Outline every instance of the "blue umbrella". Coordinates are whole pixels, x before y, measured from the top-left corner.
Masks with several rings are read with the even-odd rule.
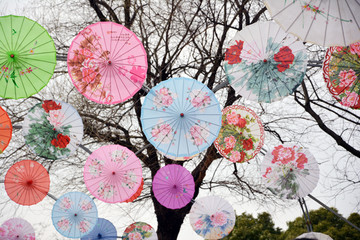
[[[117,232],[115,226],[109,221],[105,219],[101,218],[99,218],[95,226],[91,232],[87,235],[81,238],[81,240],[95,240],[99,239],[116,240],[117,238]]]
[[[171,78],[171,79],[161,82],[156,86],[151,89],[145,98],[142,108],[141,117],[142,129],[150,143],[156,147],[159,151],[168,157],[175,160],[185,160],[203,151],[211,145],[218,135],[221,125],[221,112],[219,103],[214,94],[208,87],[195,79],[183,78]]]
[[[53,224],[57,231],[64,236],[70,238],[80,238],[90,233],[93,229],[98,221],[98,217],[97,208],[93,200],[87,195],[83,193],[79,192],[70,192],[61,196],[56,202],[53,207],[52,214],[52,218]]]

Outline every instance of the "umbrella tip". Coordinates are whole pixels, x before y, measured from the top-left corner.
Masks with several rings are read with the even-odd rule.
[[[74,216],[77,217],[77,213],[75,213]]]
[[[111,61],[109,59],[108,64],[111,65]]]
[[[33,181],[31,180],[29,180],[25,183],[27,183],[27,185],[32,185]]]
[[[180,117],[184,117],[184,113],[180,113]]]
[[[263,59],[263,62],[266,63],[267,61],[267,59]]]
[[[115,175],[115,171],[114,172],[113,170],[112,175]]]
[[[10,57],[13,58],[14,58],[14,54],[11,54]]]
[[[101,240],[102,236],[99,232],[98,237],[99,240],[100,238]]]

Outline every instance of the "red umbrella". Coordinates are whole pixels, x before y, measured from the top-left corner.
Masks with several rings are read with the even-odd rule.
[[[49,190],[50,184],[50,180],[49,175],[46,169],[39,163],[35,161],[31,160],[24,160],[14,164],[7,172],[5,178],[5,189],[10,199],[19,204],[24,205],[33,205],[41,201],[47,194]]]
[[[2,153],[8,145],[11,139],[12,135],[12,126],[11,121],[6,111],[1,107],[0,108],[0,153]]]

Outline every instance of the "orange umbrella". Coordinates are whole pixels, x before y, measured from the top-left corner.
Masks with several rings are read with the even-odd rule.
[[[49,175],[46,169],[39,163],[35,161],[31,160],[24,160],[14,164],[14,165],[10,167],[6,174],[5,179],[5,189],[10,199],[19,204],[24,205],[33,205],[41,201],[47,194],[49,190],[50,184],[50,180]]]
[[[11,121],[6,111],[0,106],[0,153],[2,153],[8,145],[11,139],[12,135],[12,126]]]

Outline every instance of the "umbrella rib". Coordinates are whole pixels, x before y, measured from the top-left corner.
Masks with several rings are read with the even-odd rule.
[[[6,45],[0,40],[0,41],[2,44],[1,45],[5,47],[5,46],[10,46],[10,44],[8,42],[7,38],[5,36]],[[0,22],[1,29],[3,33],[3,35],[6,36],[6,34],[3,27],[3,24]],[[9,51],[9,49],[6,50]]]
[[[128,49],[120,55],[119,54],[119,50],[116,54],[116,58],[113,59],[116,61],[120,61],[125,60],[131,58],[135,58],[135,56],[130,56],[126,58],[120,59],[119,58],[123,56],[129,52],[134,50],[136,48],[140,46],[141,48],[142,44],[141,42],[138,42],[137,45],[133,46],[133,47]],[[145,56],[144,53],[143,55],[139,55],[141,56]]]
[[[121,62],[121,65],[134,66],[144,66],[142,65],[138,65],[134,63],[134,64],[123,62],[121,61],[132,59],[136,59],[142,57],[146,58],[146,55],[144,54],[140,54],[142,55],[135,55],[137,56],[132,55],[127,57],[128,58],[116,59],[115,58],[115,62]]]
[[[337,7],[340,20],[341,30],[343,40],[343,44],[344,46],[348,45],[347,42],[345,38],[346,36],[344,32],[344,28],[341,14],[339,3],[339,1],[337,1]],[[330,3],[329,1],[329,9],[330,7],[331,1]],[[326,39],[326,34],[324,38],[325,39]],[[325,40],[323,41],[325,42]]]
[[[36,53],[34,52],[35,53],[30,53],[29,51],[24,49],[23,51],[19,52],[19,56],[21,53],[21,56],[28,55],[33,55],[38,54],[36,55],[42,54],[49,53],[56,53],[56,49],[53,50],[55,51],[45,52]],[[30,48],[33,50],[40,48],[43,46],[53,42],[54,41],[50,38],[48,41],[36,46],[37,47]],[[55,57],[57,56],[54,54],[54,58]]]
[[[113,54],[114,59],[117,59],[118,54],[120,53],[125,46],[128,41],[132,38],[134,34],[132,33],[128,33],[131,35],[129,39],[125,41],[123,45],[118,48],[116,48],[118,47],[114,48],[118,50],[114,53],[114,56]],[[123,34],[122,33],[125,28],[124,27],[121,29],[121,33],[119,34]],[[129,51],[124,52],[126,53]],[[125,53],[121,54],[122,55]],[[120,42],[119,40],[118,42]]]
[[[125,64],[117,64],[115,63],[116,68],[118,65],[119,67],[119,69],[123,70],[142,79],[144,80],[144,76],[141,76],[136,73],[130,71],[124,68],[121,68],[122,65],[127,65]],[[139,89],[139,87],[131,78],[129,79],[124,73],[123,75],[124,77],[137,88]],[[130,94],[131,94],[129,90],[127,89],[126,84],[123,83],[123,84],[128,92]],[[121,75],[118,74],[120,73],[115,71],[119,78],[121,79]],[[136,65],[130,65],[133,66],[143,67],[144,66]]]
[[[191,101],[188,101],[186,99],[185,97],[185,101],[182,102],[185,104],[183,107],[185,113],[187,113],[192,107]],[[195,90],[194,87],[195,84],[200,82],[196,81],[198,80],[192,80],[191,82],[191,86],[187,88],[189,89],[187,90]],[[201,86],[201,88],[198,93],[199,95],[200,93],[205,86],[203,83]],[[188,96],[189,100],[190,100],[190,93],[189,93],[185,96]],[[187,80],[183,79],[184,82],[186,81],[190,82]],[[182,96],[184,99],[185,95]],[[198,95],[194,96],[197,97],[197,96]],[[184,84],[185,87],[185,83]]]
[[[28,35],[30,34],[31,30],[29,30],[28,34],[24,37],[22,41],[18,46],[16,49],[16,51],[21,52],[27,47],[36,39],[45,33],[46,33],[46,30],[45,29],[41,29],[44,30],[30,41],[27,42],[29,43],[24,44],[21,49],[18,49],[23,43]],[[35,21],[31,29],[35,26],[36,22]]]

